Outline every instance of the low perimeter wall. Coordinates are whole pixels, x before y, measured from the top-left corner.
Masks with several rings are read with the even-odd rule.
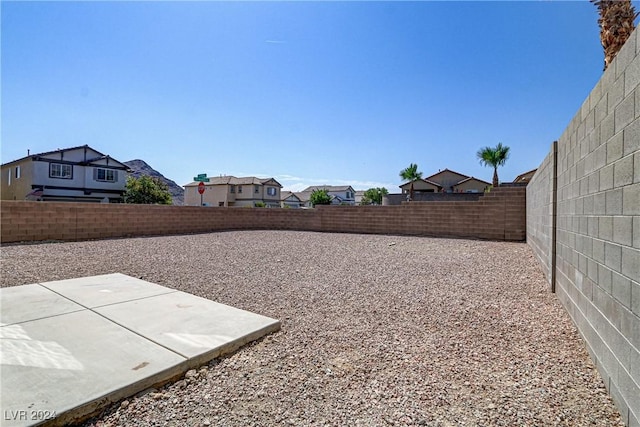
[[[577,326],[598,369],[626,424],[632,426],[640,425],[640,58],[640,33],[636,30],[604,74],[560,138],[553,146],[527,187],[527,241],[536,255],[551,286]]]
[[[228,208],[212,207],[71,203],[12,201],[3,201],[0,205],[2,243],[26,241],[59,240],[65,241],[155,235],[184,234],[229,230],[258,229],[272,229],[329,232],[439,236],[519,241],[525,240],[525,188],[498,188],[477,201],[439,202],[414,202],[396,206],[320,206],[315,209]]]
[[[437,202],[446,201],[478,201],[485,193],[434,193],[428,192],[430,193],[415,192],[414,194],[413,201],[439,201]],[[407,201],[407,194],[388,194],[382,197],[382,205],[400,205]]]

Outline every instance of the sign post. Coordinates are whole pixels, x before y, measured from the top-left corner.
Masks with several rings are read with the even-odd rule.
[[[206,177],[208,176],[205,174],[198,174],[197,176],[193,178],[194,180],[199,182],[198,187],[198,193],[200,194],[201,198],[201,206],[203,206],[203,195],[205,191],[205,182],[210,182],[210,179]]]
[[[198,193],[200,194],[201,198],[201,206],[203,206],[203,195],[205,191],[205,186],[204,182],[200,182],[198,186]]]

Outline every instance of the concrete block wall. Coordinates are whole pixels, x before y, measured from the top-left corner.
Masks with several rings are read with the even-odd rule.
[[[486,193],[434,193],[436,192],[429,193],[415,192],[414,195],[413,201],[477,201]],[[407,194],[396,193],[394,194],[388,194],[382,197],[382,205],[400,205],[407,200]]]
[[[562,135],[557,144],[557,223],[555,248],[548,236],[548,225],[553,219],[543,217],[549,210],[545,203],[553,198],[549,184],[547,158],[528,187],[528,242],[540,260],[544,270],[550,269],[555,261],[555,288],[559,298],[577,326],[598,369],[625,422],[632,426],[640,425],[640,57],[640,33],[636,30],[604,74]],[[546,258],[555,250],[555,258]]]
[[[409,202],[398,206],[360,206],[356,207],[336,206],[322,206],[318,208],[322,215],[322,231],[421,235],[445,237],[462,237],[498,240],[511,240],[520,241],[525,239],[525,204],[526,192],[524,188],[503,188],[493,191],[475,202],[467,201]]]
[[[59,240],[65,241],[139,236],[183,234],[242,229],[294,229],[320,231],[320,217],[310,210],[240,208],[212,208],[181,206],[140,205],[49,202],[5,201],[0,205],[1,219],[1,243],[28,241]]]
[[[536,171],[527,188],[526,226],[527,232],[527,242],[532,249],[540,264],[547,281],[552,282],[552,261],[555,254],[553,242],[553,203],[554,157],[554,143],[551,148],[550,152]]]
[[[26,241],[59,240],[79,240],[151,235],[161,235],[249,229],[272,229],[358,233],[441,236],[520,241],[525,240],[525,188],[502,188],[494,190],[476,202],[414,202],[398,206],[320,206],[316,209],[305,210],[295,209],[233,208],[141,205],[4,201],[0,206],[0,241],[4,243]]]

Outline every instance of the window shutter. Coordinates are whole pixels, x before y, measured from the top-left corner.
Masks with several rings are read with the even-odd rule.
[[[97,168],[93,168],[93,179],[97,181],[98,179],[98,170]]]

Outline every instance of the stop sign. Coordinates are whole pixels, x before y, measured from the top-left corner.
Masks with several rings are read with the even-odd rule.
[[[202,195],[205,191],[205,186],[204,182],[200,182],[198,185],[198,193]]]

